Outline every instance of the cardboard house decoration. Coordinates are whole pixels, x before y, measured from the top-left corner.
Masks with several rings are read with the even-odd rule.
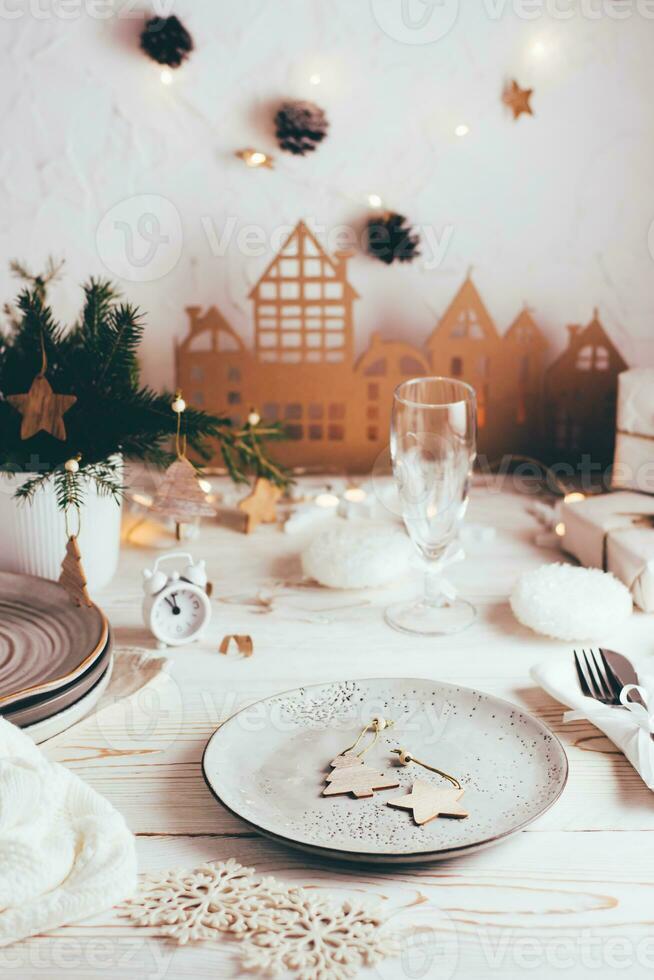
[[[596,440],[609,461],[607,433],[611,436],[617,375],[625,365],[595,317],[585,330],[571,333],[569,349],[547,370],[545,364],[546,342],[528,308],[523,309],[503,335],[499,333],[469,274],[422,349],[399,340],[387,340],[373,333],[368,348],[357,360],[354,353],[353,312],[358,295],[347,279],[347,254],[328,255],[304,222],[300,221],[250,292],[254,314],[254,349],[250,351],[216,307],[188,307],[190,332],[176,348],[176,381],[191,406],[229,415],[239,425],[254,406],[264,419],[284,421],[289,439],[274,446],[277,457],[288,466],[367,472],[387,447],[393,391],[398,384],[415,376],[435,374],[457,377],[474,386],[478,396],[479,452],[492,460],[506,453],[549,455],[586,448],[595,429],[595,398],[603,397],[602,436]],[[553,434],[560,442],[547,452]]]
[[[590,455],[593,460],[611,461],[614,446],[618,374],[626,369],[627,365],[599,322],[598,311],[594,310],[593,320],[584,328],[578,325],[569,325],[568,346],[549,368],[546,374],[545,401],[545,430],[551,434],[552,454],[559,461],[576,462],[582,453]]]

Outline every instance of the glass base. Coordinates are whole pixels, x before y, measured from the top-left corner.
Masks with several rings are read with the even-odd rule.
[[[477,614],[475,607],[464,599],[458,598],[452,601],[445,601],[441,604],[427,603],[422,600],[405,601],[391,605],[385,610],[385,619],[388,625],[401,632],[429,636],[454,634],[463,631],[473,623]]]

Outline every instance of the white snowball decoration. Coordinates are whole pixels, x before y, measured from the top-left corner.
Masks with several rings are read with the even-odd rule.
[[[302,564],[305,575],[330,588],[353,589],[384,586],[400,578],[407,573],[413,549],[407,535],[398,528],[386,524],[366,523],[358,526],[349,520],[343,527],[340,522],[332,524],[315,537],[302,554]]]
[[[514,614],[519,621],[536,632],[564,640],[586,640],[600,637],[612,631],[632,614],[632,596],[628,589],[615,577],[598,569],[578,567],[561,563],[553,563],[523,574],[518,580],[511,596],[511,606]]]

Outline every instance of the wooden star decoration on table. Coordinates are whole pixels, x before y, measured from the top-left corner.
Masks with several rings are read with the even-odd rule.
[[[523,113],[531,115],[534,114],[530,104],[530,100],[533,93],[533,89],[521,89],[516,80],[513,80],[506,85],[503,94],[502,99],[505,105],[512,111],[514,120],[517,120]]]
[[[375,790],[395,788],[399,786],[399,781],[392,777],[387,777],[366,765],[361,757],[351,754],[345,753],[330,762],[333,770],[326,778],[327,785],[323,790],[322,796],[330,796],[350,793],[358,799],[373,796]]]
[[[7,395],[7,401],[22,415],[21,432],[21,440],[27,440],[42,430],[65,442],[66,432],[63,416],[78,399],[73,395],[55,394],[46,378],[40,373],[34,379],[29,391],[23,394]]]
[[[389,806],[412,810],[415,823],[419,825],[423,825],[439,816],[463,818],[468,816],[468,812],[461,807],[458,802],[464,793],[464,789],[438,787],[421,781],[413,782],[411,793],[391,800],[386,800]]]
[[[276,505],[282,493],[282,489],[263,477],[259,477],[256,481],[253,489],[249,495],[239,502],[238,509],[246,515],[245,532],[250,533],[259,523],[275,523],[277,519]]]

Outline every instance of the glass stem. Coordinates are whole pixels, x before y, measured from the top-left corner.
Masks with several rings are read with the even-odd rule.
[[[425,572],[424,581],[424,601],[426,605],[434,607],[441,607],[447,604],[447,600],[442,591],[441,586],[441,575],[436,562],[435,567],[431,567]]]

